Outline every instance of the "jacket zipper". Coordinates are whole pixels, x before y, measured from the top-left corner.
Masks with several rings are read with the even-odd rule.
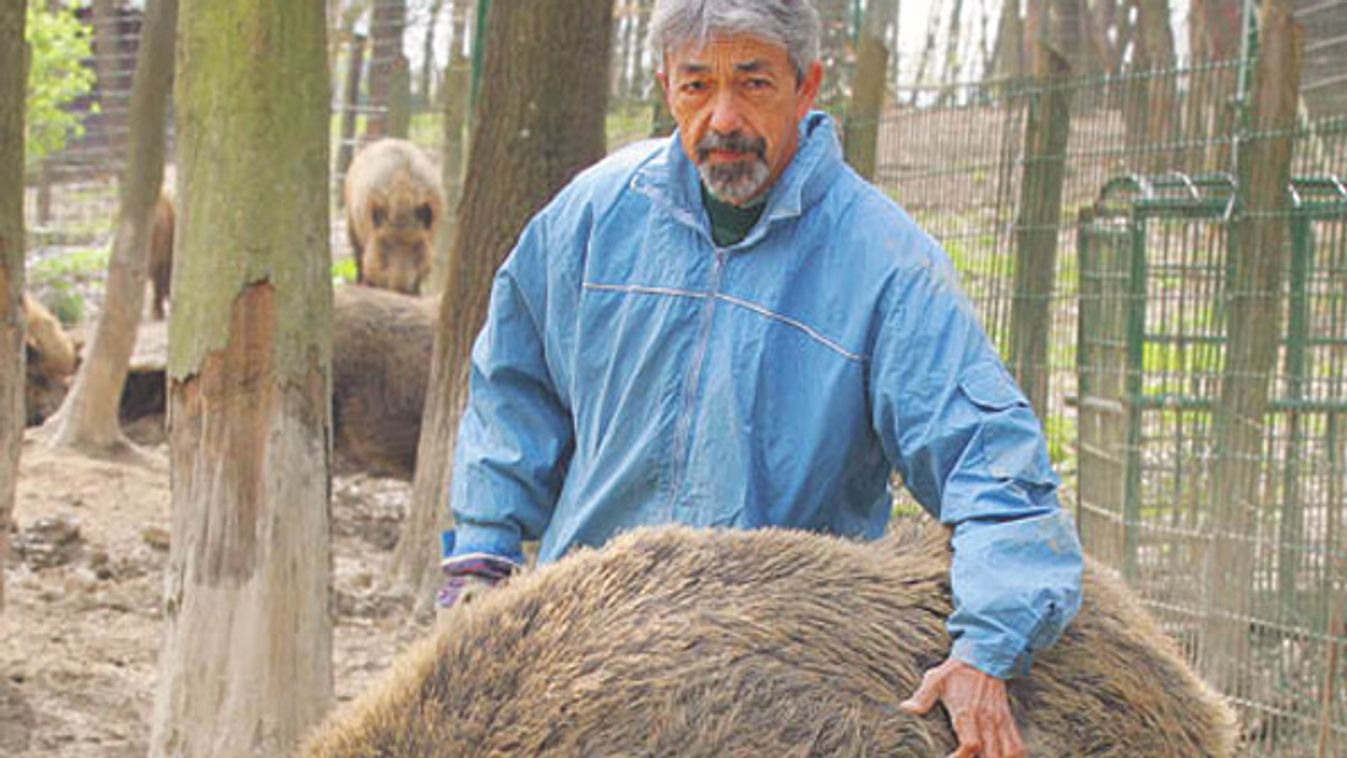
[[[727,256],[725,249],[717,247],[715,251],[715,263],[713,268],[708,297],[703,306],[697,346],[684,390],[683,407],[676,426],[672,484],[668,506],[671,520],[684,483],[689,457],[694,409],[704,362],[709,344],[715,309]]]

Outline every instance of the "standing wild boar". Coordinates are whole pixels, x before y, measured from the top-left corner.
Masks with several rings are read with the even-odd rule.
[[[176,215],[173,200],[168,194],[162,194],[154,208],[149,247],[149,271],[152,288],[152,312],[155,319],[162,320],[165,314],[164,301],[170,297],[171,289],[172,260]]]
[[[944,622],[951,609],[947,534],[937,526],[908,522],[879,543],[865,544],[796,531],[696,531],[680,527],[632,532],[601,550],[582,551],[447,613],[438,635],[403,655],[385,681],[338,711],[310,739],[303,754],[322,757],[528,755],[623,756],[945,756],[957,742],[941,709],[919,718],[899,710],[926,670],[943,660],[950,644]],[[1118,582],[1092,564],[1087,567],[1083,610],[1056,645],[1038,656],[1031,674],[1009,683],[1012,708],[1030,756],[1230,756],[1234,750],[1234,717],[1228,706],[1192,673],[1157,626]]]
[[[344,188],[347,230],[357,268],[357,281],[370,286],[415,294],[429,271],[434,239],[445,207],[437,170],[419,148],[403,139],[382,139],[364,147],[355,157],[346,175]]]
[[[32,296],[25,292],[22,303],[25,321],[26,384],[25,389],[25,423],[30,426],[40,424],[56,412],[67,393],[69,380],[76,370],[78,363],[77,345],[65,332],[57,318]]]
[[[333,322],[333,405],[334,447],[343,463],[352,463],[369,472],[410,480],[414,471],[421,426],[421,420],[432,355],[438,298],[424,298],[365,287],[343,287],[335,291]]]

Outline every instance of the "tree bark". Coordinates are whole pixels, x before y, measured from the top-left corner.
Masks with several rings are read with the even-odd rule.
[[[1178,99],[1177,90],[1175,45],[1168,0],[1138,0],[1141,44],[1146,50],[1145,59],[1150,71],[1145,111],[1145,135],[1144,148],[1148,157],[1143,163],[1145,170],[1158,173],[1174,165],[1176,156],[1170,149],[1175,140],[1174,124]]]
[[[435,33],[438,28],[438,24],[444,0],[432,0],[428,13],[428,18],[422,46],[422,69],[420,73],[419,92],[420,101],[423,106],[428,108],[435,102],[433,94],[434,50]]]
[[[1011,315],[1011,369],[1038,414],[1048,409],[1049,380],[1048,347],[1052,323],[1051,307],[1056,271],[1057,240],[1061,218],[1066,148],[1070,131],[1071,89],[1062,83],[1070,73],[1069,50],[1065,50],[1062,30],[1072,28],[1078,0],[1055,0],[1049,5],[1030,7],[1030,27],[1033,40],[1033,72],[1035,89],[1030,93],[1028,120],[1025,129],[1025,158],[1016,231],[1014,290]]]
[[[148,264],[148,249],[154,206],[161,193],[164,172],[167,110],[173,75],[178,0],[149,0],[146,7],[131,98],[129,150],[120,190],[118,225],[110,258],[103,309],[92,341],[70,392],[59,411],[48,423],[50,446],[70,448],[99,457],[137,457],[134,448],[120,428],[119,407],[130,358],[134,350],[143,306]]]
[[[363,65],[366,40],[364,36],[349,32],[350,43],[349,56],[343,95],[340,125],[340,142],[337,153],[337,177],[344,178],[353,159],[355,148],[355,130],[358,112],[360,82]],[[344,193],[337,192],[340,202],[345,203]]]
[[[466,398],[470,347],[485,317],[493,277],[530,217],[582,168],[603,157],[613,0],[580,0],[570,3],[533,3],[526,0],[494,0],[488,13],[484,78],[475,116],[467,179],[451,254],[447,287],[443,295],[411,505],[393,560],[392,575],[402,586],[417,593],[418,607],[428,610],[437,578],[438,528],[442,523],[459,417]]]
[[[1238,171],[1244,206],[1234,229],[1237,243],[1232,249],[1233,275],[1227,297],[1228,342],[1215,423],[1215,472],[1211,506],[1212,522],[1220,531],[1208,551],[1206,569],[1208,609],[1200,653],[1203,676],[1221,691],[1230,694],[1246,693],[1249,640],[1248,626],[1253,580],[1253,549],[1239,537],[1254,534],[1257,514],[1262,508],[1260,489],[1265,424],[1282,326],[1281,292],[1289,261],[1289,183],[1294,142],[1303,45],[1302,30],[1293,17],[1292,0],[1265,0],[1260,11],[1260,54],[1257,61],[1250,126],[1252,138],[1241,143]]]
[[[403,34],[406,26],[406,0],[376,0],[373,9],[370,37],[371,47],[367,91],[369,104],[375,108],[367,119],[366,138],[396,137],[405,138],[406,134],[396,134],[395,129],[400,125],[395,120],[395,111],[405,94],[401,88],[410,84],[410,76],[404,78],[409,65],[402,47]]]
[[[453,7],[453,43],[449,54],[444,89],[445,119],[441,168],[441,175],[445,198],[445,223],[441,224],[440,237],[436,244],[436,252],[432,265],[431,292],[443,292],[448,269],[449,251],[458,223],[458,210],[462,194],[469,130],[469,102],[471,91],[471,58],[461,45],[469,23],[467,1],[459,0]]]
[[[994,51],[989,67],[988,76],[995,78],[1019,79],[1024,73],[1023,50],[1022,42],[1024,37],[1023,23],[1021,17],[1019,0],[1004,0],[1002,7]]]
[[[1232,105],[1235,94],[1238,74],[1234,68],[1222,67],[1195,73],[1187,97],[1186,130],[1190,146],[1186,163],[1188,172],[1193,174],[1226,169],[1229,165],[1228,148],[1216,137],[1233,132],[1234,109]],[[1226,62],[1234,60],[1239,54],[1242,23],[1241,6],[1222,0],[1192,0],[1189,27],[1191,59],[1195,62]]]
[[[8,560],[9,528],[13,511],[23,430],[25,374],[23,294],[24,286],[24,131],[23,124],[26,83],[25,0],[0,0],[0,420],[0,501],[0,613],[4,608],[4,570]]]
[[[897,0],[871,0],[865,12],[864,24],[860,34],[858,62],[852,88],[851,102],[844,124],[844,141],[846,161],[865,179],[873,179],[877,161],[878,139],[887,81],[889,51],[885,42],[888,27],[897,20]]]
[[[329,84],[325,74],[324,1],[185,0],[180,13],[177,105],[180,220],[168,365],[173,522],[164,600],[165,640],[161,653],[150,749],[152,756],[286,756],[328,708],[332,696],[330,572],[330,339],[332,303],[328,214]]]

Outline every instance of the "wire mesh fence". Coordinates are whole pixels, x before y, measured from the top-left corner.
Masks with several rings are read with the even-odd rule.
[[[940,30],[888,60],[873,179],[945,247],[991,335],[1033,398],[1089,551],[1124,574],[1183,648],[1239,704],[1248,755],[1333,755],[1347,744],[1347,492],[1347,95],[1338,56],[1347,32],[1347,1],[1301,2],[1298,14],[1309,25],[1298,122],[1292,134],[1259,132],[1249,126],[1249,79],[1256,53],[1152,71],[1125,64],[1110,73],[1044,80],[1010,77],[958,82],[960,71],[992,70],[987,18],[1000,3],[969,3],[982,13],[983,40],[955,39],[957,4],[932,11]],[[450,206],[467,154],[475,50],[483,28],[479,0],[375,0],[330,3],[329,57],[332,99],[332,249],[338,260],[348,255],[339,203],[344,170],[360,145],[383,136],[407,137],[445,164]],[[101,0],[77,12],[91,48],[92,89],[67,107],[81,122],[63,147],[29,167],[30,282],[55,297],[74,280],[83,300],[97,308],[126,140],[126,112],[140,24],[138,5]],[[1292,177],[1283,209],[1285,262],[1265,328],[1275,331],[1276,359],[1267,377],[1269,410],[1256,424],[1261,453],[1234,461],[1256,482],[1236,522],[1222,520],[1229,509],[1212,500],[1233,453],[1222,447],[1222,393],[1230,372],[1233,262],[1242,250],[1240,230],[1250,215],[1239,158],[1260,140],[1293,139]],[[608,115],[609,149],[668,128],[645,39],[651,0],[615,0]],[[857,33],[865,2],[822,1],[827,87],[821,105],[844,120],[858,62]],[[1236,569],[1216,564],[1216,544],[1234,544],[1249,557],[1238,604],[1214,597],[1213,576]],[[883,32],[892,45],[899,37],[896,23]]]
[[[1342,178],[1347,121],[1338,116],[1302,120],[1291,134],[1252,131],[1237,95],[1244,65],[1233,60],[1168,71],[1041,81],[902,87],[882,126],[878,182],[942,243],[955,261],[991,335],[1028,386],[1039,375],[1046,389],[1036,401],[1089,551],[1124,574],[1195,663],[1220,683],[1240,708],[1247,752],[1254,755],[1333,755],[1347,740],[1342,598],[1347,591],[1347,544],[1342,535],[1347,477],[1343,432],[1347,399],[1347,278],[1342,249],[1347,207]],[[1239,156],[1260,141],[1288,136],[1294,140],[1294,177],[1284,202],[1286,263],[1275,311],[1254,329],[1276,331],[1277,355],[1269,379],[1270,407],[1258,425],[1261,454],[1233,461],[1255,478],[1256,495],[1238,503],[1246,518],[1224,520],[1215,480],[1235,453],[1221,448],[1221,393],[1231,368],[1230,306],[1242,221],[1251,214],[1239,178]],[[1056,116],[1069,124],[1060,152],[1032,153],[1032,111],[1061,96],[1069,105]],[[1229,590],[1210,578],[1239,568],[1220,565],[1212,545],[1233,544],[1249,556],[1239,602],[1216,596]],[[1025,290],[1026,247],[1048,246],[1052,288]],[[1027,329],[1047,344],[1028,365],[1019,360]],[[1055,193],[1048,195],[1034,175],[1053,163],[1061,168]],[[1235,642],[1212,632],[1222,623],[1239,627]],[[1049,300],[1038,314],[1026,306],[1032,297]],[[1033,207],[1046,201],[1059,213],[1044,215]],[[1163,119],[1155,115],[1156,100],[1166,103]]]

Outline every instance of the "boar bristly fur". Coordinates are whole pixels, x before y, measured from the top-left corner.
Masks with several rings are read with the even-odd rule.
[[[900,525],[889,538],[869,545],[795,531],[697,531],[679,527],[632,532],[601,550],[584,550],[444,615],[438,634],[402,656],[384,682],[337,712],[304,746],[304,755],[321,757],[539,755],[610,756],[945,756],[957,743],[941,708],[917,718],[898,709],[927,669],[943,661],[950,646],[944,623],[951,610],[947,534],[939,527]],[[1057,645],[1039,655],[1031,674],[1009,684],[1013,712],[1031,756],[1227,756],[1233,752],[1234,719],[1229,708],[1188,669],[1169,640],[1119,583],[1093,564],[1087,569],[1084,608]]]

